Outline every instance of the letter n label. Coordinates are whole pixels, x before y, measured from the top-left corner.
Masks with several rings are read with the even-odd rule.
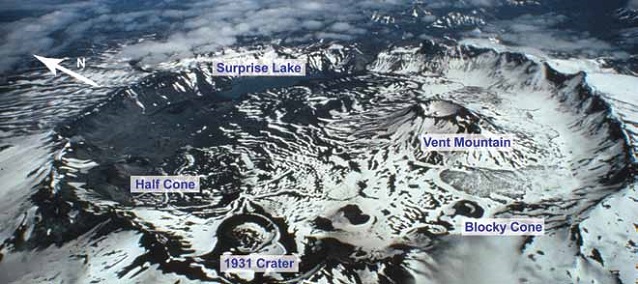
[[[82,69],[86,68],[85,67],[85,63],[86,59],[85,57],[79,57],[81,58],[77,58],[76,62],[77,68]]]

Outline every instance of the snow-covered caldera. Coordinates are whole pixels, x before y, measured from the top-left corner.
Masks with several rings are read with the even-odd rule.
[[[2,262],[10,281],[105,283],[161,280],[167,283],[209,281],[225,283],[247,282],[374,283],[631,283],[635,274],[636,252],[635,216],[636,110],[624,103],[631,92],[585,72],[563,72],[548,62],[526,54],[460,45],[448,46],[427,41],[417,46],[397,47],[381,51],[355,46],[319,44],[294,49],[278,47],[229,51],[162,64],[150,75],[115,89],[104,102],[89,107],[60,124],[48,138],[34,137],[53,148],[50,162],[40,161],[43,154],[17,145],[1,152],[9,157],[33,154],[42,166],[33,176],[32,209],[14,205],[6,214],[19,221],[3,227]],[[307,78],[212,78],[212,59],[222,56],[307,58],[310,67]],[[464,218],[521,217],[544,218],[547,228],[544,237],[461,237],[459,224]],[[420,134],[499,134],[516,136],[512,151],[423,152],[419,140]],[[300,273],[219,273],[219,254],[226,253],[296,254],[301,258]],[[200,175],[202,194],[131,194],[128,188],[130,175],[165,175]],[[39,259],[23,268],[22,258]]]

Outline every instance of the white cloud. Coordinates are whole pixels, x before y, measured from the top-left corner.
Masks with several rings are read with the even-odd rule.
[[[370,7],[388,7],[397,3],[370,0],[366,1],[356,1],[352,0],[338,1],[333,0],[319,1],[286,2],[270,0],[260,1],[243,1],[239,2],[227,0],[219,1],[199,2],[187,10],[196,9],[199,13],[180,12],[172,11],[168,13],[172,18],[177,16],[185,18],[175,28],[174,32],[182,35],[177,37],[173,34],[167,38],[126,45],[122,51],[122,55],[129,57],[143,57],[143,63],[157,62],[159,58],[176,58],[185,54],[209,51],[235,43],[241,37],[272,37],[281,36],[285,38],[289,33],[298,31],[302,29],[317,31],[309,35],[317,39],[333,39],[350,40],[366,31],[360,25],[365,25],[369,16],[366,12]],[[170,53],[170,48],[175,48],[178,52]],[[180,43],[171,43],[178,39]]]
[[[15,10],[38,11],[42,15],[7,23],[0,28],[4,35],[0,44],[2,59],[0,63],[0,71],[10,70],[16,62],[31,62],[30,54],[41,53],[50,56],[66,56],[61,53],[65,47],[85,38],[109,38],[113,36],[123,36],[125,43],[120,55],[129,58],[142,58],[145,63],[157,62],[213,50],[236,43],[240,37],[281,37],[285,39],[291,33],[302,29],[314,31],[306,39],[316,38],[349,39],[366,31],[360,25],[365,25],[371,9],[390,7],[400,2],[370,0],[360,1],[350,0],[338,1],[334,0],[293,2],[274,0],[255,1],[251,0],[213,0],[179,4],[152,2],[143,2],[139,5],[116,2],[84,2],[72,4],[54,4],[28,0],[3,2],[0,6]],[[142,41],[137,41],[146,35],[157,35]]]
[[[314,20],[306,20],[301,23],[301,25],[302,27],[310,30],[316,30],[321,28],[324,27],[324,23]]]
[[[16,62],[26,55],[25,52],[30,53],[41,53],[47,51],[55,45],[55,40],[52,35],[56,31],[66,28],[70,23],[79,17],[78,13],[72,12],[53,11],[36,18],[27,18],[6,24],[2,29],[6,32],[0,45],[0,67],[0,71],[6,70]]]
[[[511,20],[496,22],[492,24],[492,32],[497,34],[499,38],[506,44],[529,48],[534,48],[545,51],[554,52],[567,52],[571,54],[580,54],[586,56],[599,56],[604,55],[625,56],[618,52],[618,48],[607,42],[593,37],[585,32],[580,32],[556,27],[568,19],[565,16],[552,13],[543,15],[523,15]]]
[[[332,0],[310,1],[252,0],[211,0],[192,2],[166,2],[146,1],[133,5],[128,2],[114,1],[92,1],[63,4],[42,3],[42,0],[27,0],[23,1],[7,0],[0,4],[0,9],[32,11],[27,15],[38,15],[4,23],[0,28],[0,73],[10,69],[17,63],[25,64],[32,61],[31,54],[36,53],[64,57],[65,48],[81,41],[112,40],[122,45],[120,58],[141,59],[143,63],[154,63],[219,49],[236,43],[242,38],[282,39],[286,42],[317,39],[351,40],[364,34],[372,23],[369,18],[377,11],[390,11],[397,7],[409,9],[407,2],[398,0]],[[488,23],[495,29],[487,32],[499,35],[503,41],[514,44],[565,51],[590,49],[601,50],[611,50],[610,44],[583,34],[578,34],[555,30],[551,27],[566,19],[561,15],[531,16],[527,15],[515,19]],[[452,1],[434,0],[421,5],[427,9],[458,7],[480,7],[504,5],[509,0],[474,0]],[[630,0],[628,7],[638,7],[638,0]],[[423,21],[434,21],[437,17],[433,14]]]

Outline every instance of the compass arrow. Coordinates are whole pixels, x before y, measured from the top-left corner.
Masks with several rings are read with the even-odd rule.
[[[35,55],[33,56],[40,61],[52,72],[54,76],[57,75],[57,70],[67,74],[72,77],[95,87],[100,87],[97,83],[83,76],[58,64],[65,59],[49,58]]]

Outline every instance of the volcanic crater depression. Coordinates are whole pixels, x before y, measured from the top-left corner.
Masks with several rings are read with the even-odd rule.
[[[159,264],[158,269],[201,279],[245,281],[280,281],[301,278],[317,281],[360,277],[374,282],[415,280],[428,274],[405,264],[408,257],[421,259],[436,270],[437,257],[428,257],[459,232],[460,217],[544,217],[550,229],[566,225],[565,215],[577,221],[595,203],[624,186],[632,174],[629,147],[607,104],[586,86],[583,74],[565,75],[521,55],[466,47],[438,48],[445,51],[430,55],[418,46],[381,52],[363,71],[324,77],[332,67],[358,63],[356,54],[344,48],[342,57],[333,57],[328,50],[308,52],[302,48],[291,55],[309,57],[309,69],[319,76],[289,85],[244,92],[237,98],[218,97],[219,92],[234,92],[231,79],[210,77],[211,66],[202,63],[190,71],[150,76],[141,83],[119,90],[105,103],[57,129],[65,146],[55,164],[56,181],[42,184],[40,206],[52,200],[64,200],[48,206],[67,206],[97,220],[112,222],[111,231],[121,228],[142,232],[146,253],[136,257],[124,274],[147,261]],[[214,254],[222,250],[243,253],[264,251],[299,254],[302,261],[299,274],[227,275],[217,272]],[[428,133],[476,133],[511,134],[517,138],[513,151],[421,152],[418,135]],[[127,188],[129,175],[201,175],[201,194],[131,194]],[[41,237],[51,241],[57,236],[73,236],[98,224],[89,221],[82,226],[71,222]]]

